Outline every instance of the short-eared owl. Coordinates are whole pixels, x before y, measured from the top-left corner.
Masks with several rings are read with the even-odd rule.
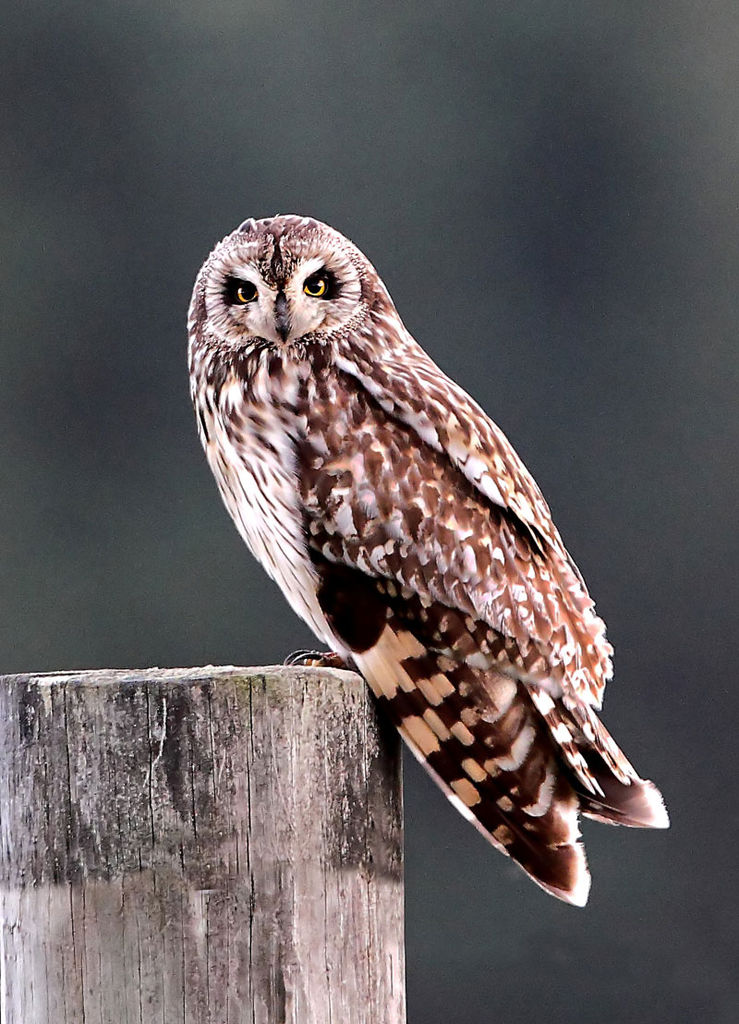
[[[245,222],[216,246],[198,274],[189,315],[191,390],[203,446],[223,499],[242,537],[296,611],[331,649],[361,672],[413,751],[458,810],[548,892],[577,905],[586,903],[590,879],[578,831],[578,812],[608,823],[666,828],[668,816],[657,788],[641,779],[596,715],[611,668],[611,646],[580,574],[564,546],[542,494],[504,435],[473,400],[441,371],[408,333],[374,267],[346,237],[309,217],[281,216]]]

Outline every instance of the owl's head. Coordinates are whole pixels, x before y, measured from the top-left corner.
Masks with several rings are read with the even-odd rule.
[[[356,328],[365,321],[372,305],[388,296],[368,260],[349,240],[329,226],[312,219],[289,215],[246,221],[216,246],[204,265],[196,281],[190,313],[191,325],[200,337],[220,346],[244,351],[266,344],[283,350],[300,341],[325,341],[337,330]]]

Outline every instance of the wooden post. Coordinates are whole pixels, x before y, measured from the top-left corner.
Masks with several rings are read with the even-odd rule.
[[[377,721],[365,684],[355,674],[330,670],[202,668],[177,670],[101,671],[0,677],[0,800],[1,1024],[374,1024],[404,1023],[404,983],[401,807],[398,740]]]

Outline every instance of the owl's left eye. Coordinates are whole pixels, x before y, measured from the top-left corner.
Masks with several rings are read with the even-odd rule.
[[[329,277],[326,271],[320,270],[308,277],[305,281],[303,287],[304,293],[311,297],[322,298],[328,297],[329,287]]]
[[[245,305],[255,300],[258,294],[256,285],[251,281],[234,278],[229,278],[227,282],[227,288],[226,288],[228,300],[232,305]]]

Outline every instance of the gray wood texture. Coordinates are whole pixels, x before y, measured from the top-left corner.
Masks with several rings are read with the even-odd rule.
[[[0,1022],[7,1024],[399,1024],[405,1021],[404,984],[401,800],[398,738],[378,721],[364,683],[354,673],[314,669],[199,668],[195,669],[81,672],[0,677],[0,887],[1,937]]]

